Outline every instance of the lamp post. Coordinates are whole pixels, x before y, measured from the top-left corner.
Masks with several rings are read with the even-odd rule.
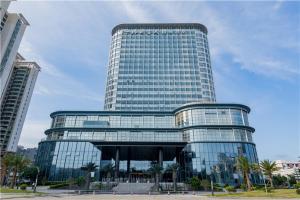
[[[214,196],[214,192],[213,179],[213,175],[211,172],[210,178],[211,182],[210,180],[211,184],[211,192],[212,196]]]
[[[266,183],[266,179],[264,174],[263,173],[263,177],[265,189],[266,195],[268,192]]]
[[[33,191],[35,194],[36,190],[38,179],[39,172],[40,172],[38,167],[36,167],[37,171],[37,173],[34,187]]]

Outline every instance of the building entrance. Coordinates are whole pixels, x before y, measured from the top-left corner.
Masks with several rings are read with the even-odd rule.
[[[100,146],[102,152],[100,170],[100,180],[106,179],[106,174],[112,175],[110,179],[116,180],[122,182],[139,182],[141,183],[154,182],[154,173],[150,169],[154,163],[159,165],[165,170],[171,164],[176,162],[180,164],[180,153],[183,147],[184,146],[152,146],[148,145],[142,146]],[[108,173],[104,170],[110,170],[110,173]],[[161,176],[162,179],[165,176]]]

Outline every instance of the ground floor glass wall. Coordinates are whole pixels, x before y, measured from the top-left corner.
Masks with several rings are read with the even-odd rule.
[[[242,177],[239,171],[236,166],[238,156],[243,156],[247,158],[250,163],[258,163],[257,153],[256,152],[255,145],[251,143],[234,143],[226,142],[222,143],[218,142],[208,142],[202,143],[192,143],[187,145],[184,149],[183,155],[184,159],[184,172],[187,178],[190,178],[197,175],[201,179],[208,179],[212,178],[215,182],[221,184],[225,184],[238,185],[242,183]],[[251,178],[253,183],[260,183],[258,176],[252,173]]]
[[[164,174],[162,176],[162,181],[167,182],[172,182],[172,174],[165,170],[173,163],[178,162],[181,166],[178,172],[178,181],[184,182],[196,175],[201,179],[213,179],[215,183],[237,185],[242,183],[242,177],[236,167],[237,160],[238,156],[246,156],[251,163],[257,163],[258,159],[254,143],[232,142],[200,142],[190,143],[180,148],[176,147],[140,146],[123,146],[119,147],[113,146],[101,146],[87,142],[74,142],[48,141],[40,143],[36,163],[40,168],[42,176],[48,177],[48,181],[62,181],[86,175],[80,168],[84,165],[90,162],[95,163],[98,167],[95,172],[95,180],[98,181],[116,180],[124,182],[143,182],[154,181],[152,175],[149,171],[152,162],[159,162],[159,151],[162,150]],[[116,163],[116,149],[119,149],[119,163],[117,173],[115,169]],[[251,178],[253,183],[259,183],[259,177],[252,173]]]
[[[36,159],[36,163],[39,167],[41,172],[41,176],[49,177],[48,178],[49,181],[63,181],[67,180],[71,178],[77,178],[81,176],[85,176],[85,172],[80,169],[83,166],[90,162],[94,163],[99,167],[95,174],[95,179],[99,179],[99,170],[101,154],[101,151],[89,142],[54,142],[43,142],[39,144],[38,153]]]

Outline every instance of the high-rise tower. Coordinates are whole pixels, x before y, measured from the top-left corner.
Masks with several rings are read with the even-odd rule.
[[[3,96],[8,84],[11,75],[13,70],[13,63],[16,57],[17,53],[19,47],[24,33],[26,28],[29,24],[22,14],[12,13],[8,13],[7,11],[10,1],[1,1],[0,18],[1,16],[0,35],[1,39],[0,52],[0,62],[1,60],[0,69],[0,97],[2,102]]]
[[[112,38],[109,61],[104,110],[139,111],[171,111],[181,105],[191,102],[215,102],[215,94],[207,36],[207,30],[204,25],[195,23],[186,23],[182,24],[122,24],[115,27],[112,31]]]
[[[0,68],[0,140],[0,155],[3,156],[7,151],[12,152],[16,151],[21,132],[33,90],[40,67],[34,62],[28,62],[18,53],[18,49],[25,30],[29,24],[22,14],[8,13],[7,11],[10,1],[1,1],[0,15],[1,19],[0,31],[1,43],[0,49],[1,49],[0,59],[1,63]]]

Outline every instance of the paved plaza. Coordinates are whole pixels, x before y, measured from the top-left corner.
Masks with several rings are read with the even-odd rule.
[[[252,200],[256,199],[263,200],[269,200],[272,198],[223,198],[219,197],[217,198],[204,196],[194,195],[113,195],[109,194],[93,195],[79,195],[55,194],[44,196],[32,196],[22,197],[17,195],[13,195],[15,196],[1,194],[1,199],[9,199],[26,200],[30,199],[39,200],[197,200],[201,199],[206,200],[210,200],[217,199],[224,200],[235,199]],[[282,198],[276,198],[276,200],[285,200]]]

